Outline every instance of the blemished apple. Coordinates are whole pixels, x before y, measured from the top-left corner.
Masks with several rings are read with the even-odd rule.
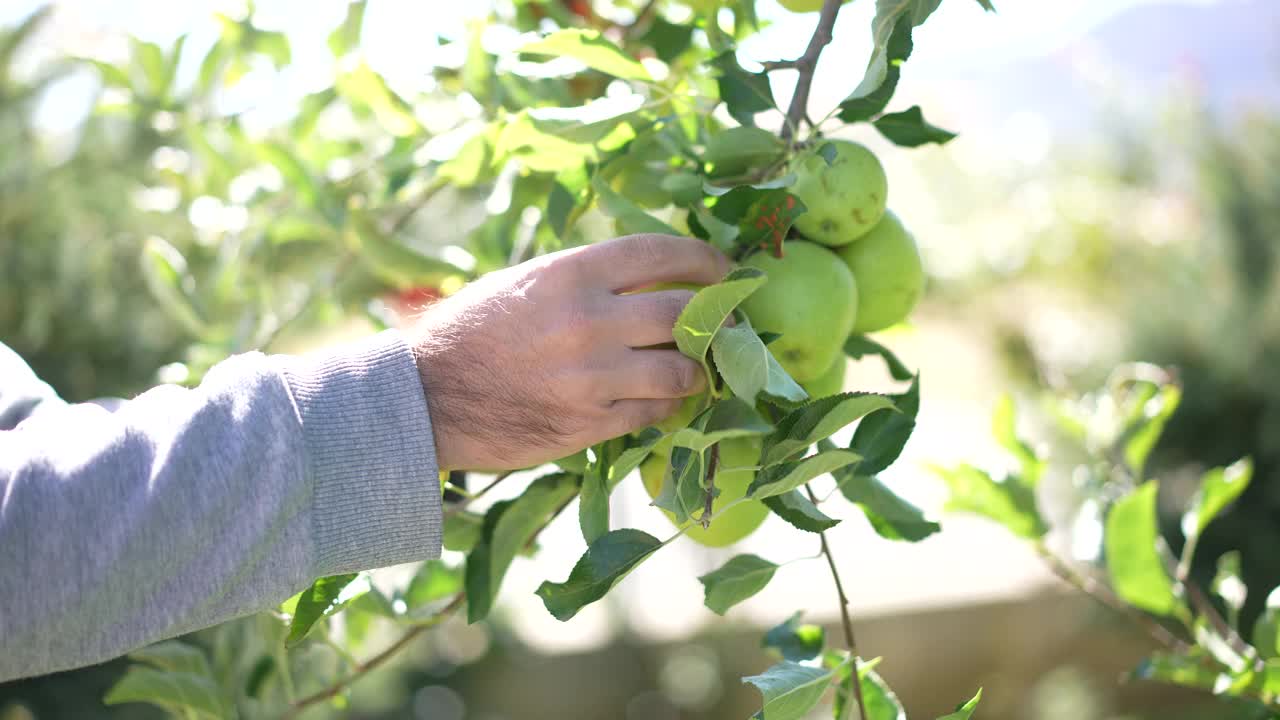
[[[795,164],[796,182],[789,190],[806,205],[807,211],[795,220],[795,228],[811,241],[832,247],[841,246],[855,241],[871,230],[884,214],[887,200],[887,176],[877,157],[863,145],[849,141],[829,141],[835,148],[835,156],[830,165],[816,150],[803,155]]]

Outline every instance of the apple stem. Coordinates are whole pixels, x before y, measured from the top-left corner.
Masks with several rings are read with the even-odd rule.
[[[832,41],[832,30],[843,0],[824,0],[817,26],[803,55],[796,59],[785,64],[786,67],[794,67],[798,73],[797,83],[789,106],[781,133],[782,140],[792,141],[801,122],[806,118],[807,106],[813,77],[818,60],[823,50]],[[783,66],[775,62],[773,66]]]
[[[849,601],[846,594],[824,531],[819,533],[822,554],[826,557],[837,592],[845,641],[849,651],[852,664],[851,679],[852,692],[861,720],[867,720],[867,716],[858,669],[858,653],[849,608]],[[812,488],[806,484],[805,489],[811,501],[816,505],[819,501]]]

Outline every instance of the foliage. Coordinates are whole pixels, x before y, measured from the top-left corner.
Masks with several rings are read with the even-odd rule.
[[[657,232],[694,235],[740,260],[761,250],[783,256],[805,206],[791,194],[793,160],[807,153],[832,162],[820,128],[807,114],[808,89],[841,3],[826,0],[805,57],[749,71],[736,58],[737,43],[759,29],[753,0],[728,3],[618,2],[598,12],[588,4],[519,0],[472,22],[466,37],[438,39],[460,62],[435,66],[427,88],[395,88],[366,62],[360,51],[364,2],[358,0],[328,40],[334,59],[332,83],[304,97],[288,120],[265,128],[220,102],[248,73],[280,71],[293,63],[288,39],[245,18],[217,16],[220,38],[200,59],[191,84],[179,83],[185,37],[169,48],[134,40],[127,62],[79,61],[99,75],[104,91],[93,123],[122,129],[150,164],[135,173],[174,200],[152,224],[156,232],[125,244],[158,305],[186,382],[195,382],[218,359],[242,350],[287,348],[291,333],[360,319],[376,328],[392,325],[395,306],[448,294],[479,275],[546,253],[623,234]],[[350,684],[464,605],[471,623],[487,618],[514,558],[536,550],[537,535],[577,498],[586,551],[561,582],[545,581],[536,591],[555,618],[568,620],[697,522],[707,527],[734,502],[712,513],[720,441],[752,435],[764,441],[755,478],[741,502],[760,499],[809,538],[816,534],[836,582],[845,629],[844,649],[824,647],[821,636],[797,627],[791,640],[766,637],[787,659],[746,681],[759,689],[769,718],[801,717],[833,693],[836,717],[903,718],[898,699],[857,651],[836,564],[822,531],[839,520],[826,498],[846,497],[890,540],[917,541],[938,528],[875,478],[895,461],[914,428],[921,384],[886,348],[867,337],[835,338],[853,359],[875,354],[909,387],[898,395],[843,394],[810,399],[766,349],[776,335],[756,333],[739,305],[769,280],[763,271],[743,269],[698,293],[672,330],[680,350],[703,363],[712,390],[689,426],[665,434],[655,429],[600,444],[478,515],[460,477],[449,478],[458,501],[446,510],[446,545],[466,551],[465,565],[425,562],[408,586],[385,593],[360,574],[321,579],[278,611],[216,629],[213,653],[174,643],[147,651],[108,696],[108,702],[147,701],[182,716],[291,716],[327,702],[341,707]],[[828,119],[867,123],[904,148],[954,137],[926,122],[919,108],[884,113],[911,49],[911,33],[939,6],[939,0],[880,1],[871,30],[875,46],[866,73]],[[608,494],[664,439],[672,446],[659,506],[672,512],[681,527],[667,540],[610,523]],[[766,586],[781,563],[740,555],[704,578],[708,607],[721,613]],[[401,638],[377,655],[357,660],[374,622],[402,628]],[[797,70],[796,96],[785,113],[772,97],[770,73]],[[851,448],[834,447],[830,437],[857,422]],[[832,475],[842,493],[815,494],[813,485]],[[458,217],[422,233],[421,215]]]
[[[1204,473],[1192,501],[1182,510],[1181,527],[1184,539],[1180,558],[1173,554],[1158,524],[1157,500],[1163,483],[1146,475],[1147,458],[1177,406],[1181,391],[1172,376],[1152,366],[1124,366],[1116,370],[1106,387],[1079,398],[1050,397],[1047,401],[1061,433],[1076,440],[1077,452],[1063,451],[1059,457],[1045,455],[1019,436],[1012,401],[1006,397],[998,403],[993,424],[994,437],[1008,452],[1009,470],[1001,479],[973,466],[938,469],[951,491],[949,506],[956,511],[976,513],[1001,525],[1034,548],[1058,576],[1134,621],[1162,647],[1132,672],[1134,678],[1184,686],[1250,702],[1269,717],[1280,717],[1280,668],[1275,659],[1275,589],[1244,584],[1237,553],[1220,558],[1213,582],[1203,587],[1190,575],[1199,536],[1249,487],[1253,467],[1248,458]],[[1039,478],[1053,472],[1074,478],[1085,499],[1075,512],[1074,524],[1090,526],[1101,536],[1100,549],[1077,548],[1083,566],[1059,556],[1046,536],[1050,528],[1030,478]],[[1266,611],[1252,626],[1243,624],[1240,612],[1246,597],[1259,594],[1266,598]]]

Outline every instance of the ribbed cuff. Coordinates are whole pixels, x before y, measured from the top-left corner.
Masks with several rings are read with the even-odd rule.
[[[281,369],[299,411],[308,455],[307,469],[313,486],[312,518],[317,576],[358,571],[438,557],[441,551],[443,514],[433,433],[422,383],[412,353],[398,332],[390,330],[319,356],[280,357]]]

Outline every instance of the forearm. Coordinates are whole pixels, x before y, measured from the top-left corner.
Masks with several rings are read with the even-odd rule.
[[[358,346],[319,359],[241,355],[215,367],[198,389],[156,388],[111,413],[93,406],[49,407],[0,439],[0,680],[49,672],[104,660],[148,643],[269,607],[321,576],[435,557],[440,549],[441,509],[431,425],[413,357],[396,335],[386,333]]]

